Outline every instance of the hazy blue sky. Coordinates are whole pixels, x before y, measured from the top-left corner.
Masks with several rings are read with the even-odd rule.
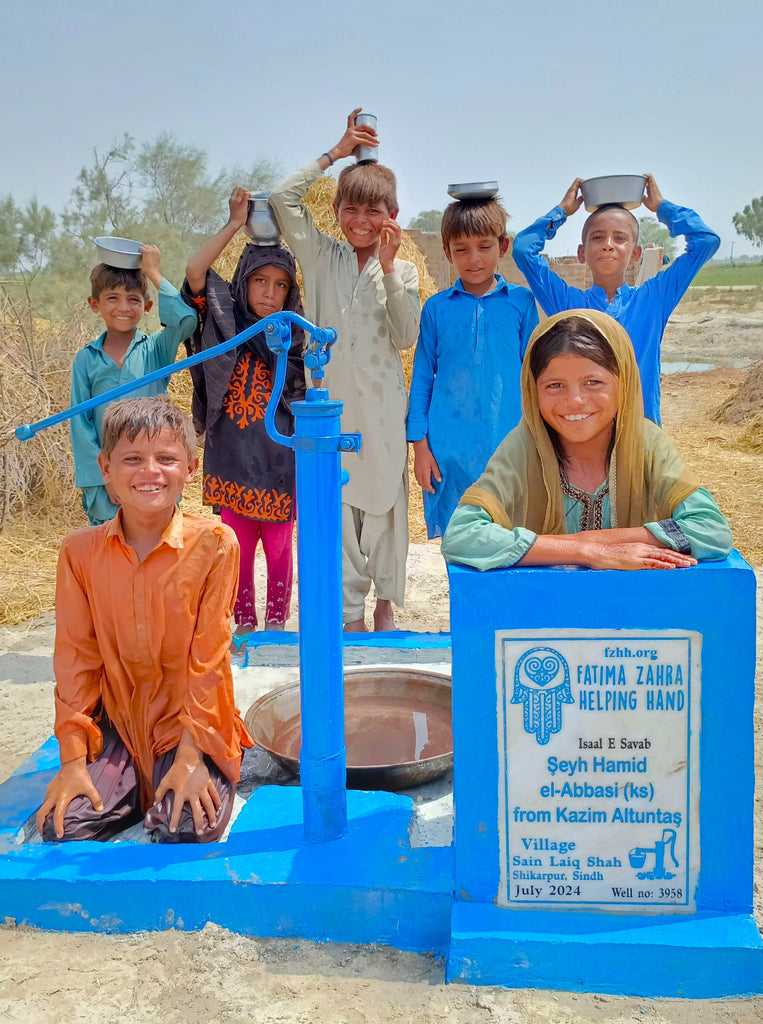
[[[720,256],[757,250],[735,234],[730,217],[763,190],[763,132],[761,127],[763,6],[759,0],[678,0],[546,2],[381,0],[375,4],[330,0],[322,4],[193,0],[118,4],[91,0],[32,0],[11,6],[6,0],[0,24],[0,90],[4,100],[0,190],[23,202],[33,196],[59,210],[93,147],[104,149],[125,130],[141,142],[168,131],[209,151],[211,171],[232,162],[245,165],[260,156],[276,156],[290,172],[338,141],[348,111],[357,105],[378,115],[382,159],[398,172],[402,224],[422,209],[443,207],[449,181],[498,179],[516,231],[556,204],[575,175],[653,172],[665,196],[696,209],[722,236]],[[579,236],[580,214],[561,232],[554,252],[573,251]]]

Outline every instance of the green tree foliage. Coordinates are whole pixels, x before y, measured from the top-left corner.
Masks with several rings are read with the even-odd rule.
[[[280,163],[263,157],[247,168],[237,166],[221,169],[216,177],[209,172],[206,151],[183,143],[167,132],[140,146],[126,133],[105,150],[93,149],[88,163],[79,171],[66,208],[57,220],[54,212],[33,200],[20,209],[11,195],[0,199],[0,272],[25,276],[19,284],[26,288],[36,275],[31,293],[37,315],[56,318],[65,315],[86,295],[87,279],[95,257],[93,238],[103,235],[116,235],[158,245],[162,252],[162,269],[170,281],[180,284],[188,258],[204,237],[217,230],[227,218],[227,199],[235,185],[255,190],[272,187],[283,174]]]
[[[55,230],[56,219],[52,210],[39,204],[36,198],[31,199],[24,209],[18,207],[12,197],[8,195],[0,200],[0,271],[7,274],[22,274],[31,281],[48,259]]]
[[[742,213],[734,213],[732,221],[737,233],[746,238],[757,246],[763,246],[763,195],[752,199],[750,203],[744,207]]]
[[[651,244],[662,248],[665,255],[672,260],[677,252],[677,241],[671,237],[668,228],[652,217],[645,216],[639,218],[639,243],[643,248]]]
[[[426,232],[439,233],[443,212],[439,210],[427,210],[421,212],[409,222],[408,228],[420,230]]]

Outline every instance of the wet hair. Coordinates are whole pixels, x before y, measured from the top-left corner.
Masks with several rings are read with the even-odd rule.
[[[92,297],[97,300],[102,291],[123,287],[128,291],[138,290],[146,303],[151,300],[146,276],[142,270],[137,270],[117,268],[101,263],[95,266],[91,272],[90,277]]]
[[[554,357],[569,353],[588,359],[619,378],[620,372],[615,353],[605,338],[591,322],[582,317],[572,316],[559,321],[535,342],[530,354],[530,372],[536,382]],[[555,454],[560,464],[565,465],[567,461],[566,456],[557,432],[543,421],[553,445]],[[608,458],[614,446],[615,434],[613,430],[608,453]]]
[[[628,210],[624,207],[618,204],[610,203],[601,206],[588,216],[583,225],[582,232],[582,242],[584,245],[589,232],[592,226],[594,219],[602,213],[612,210],[618,210],[626,214],[630,220],[634,241],[634,247],[638,245],[639,235],[639,223],[635,216]]]
[[[449,247],[453,239],[463,236],[494,236],[501,242],[506,238],[506,223],[508,215],[498,198],[488,200],[459,200],[449,204],[444,212],[441,224],[441,234],[443,246]]]
[[[116,402],[107,409],[103,418],[101,452],[105,457],[110,457],[123,434],[132,443],[140,433],[145,432],[150,439],[166,428],[170,429],[185,449],[191,462],[196,458],[196,437],[192,422],[188,416],[165,395],[127,399]]]
[[[354,205],[367,204],[384,204],[390,212],[398,209],[396,176],[390,169],[380,164],[367,161],[344,167],[339,176],[337,190],[334,201],[337,207],[343,202]]]

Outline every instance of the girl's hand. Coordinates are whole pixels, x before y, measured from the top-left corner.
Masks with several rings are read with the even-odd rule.
[[[558,205],[560,205],[568,217],[574,214],[580,207],[583,201],[582,194],[579,194],[583,179],[578,176],[573,182]]]
[[[402,229],[395,219],[390,217],[384,220],[380,235],[380,244],[378,257],[385,275],[394,271],[394,261],[402,241]]]
[[[431,494],[435,494],[435,489],[432,483],[432,475],[436,482],[440,483],[442,479],[438,464],[431,451],[426,438],[419,441],[413,442],[414,454],[414,471],[417,482],[423,490]]]
[[[56,836],[61,839],[64,833],[64,817],[69,804],[77,796],[85,796],[90,800],[95,811],[103,812],[103,803],[86,767],[86,757],[83,756],[63,765],[48,785],[45,798],[36,816],[36,824],[38,831],[42,836],[45,821],[49,813],[53,810],[53,823]]]
[[[354,149],[359,145],[375,147],[379,145],[376,129],[366,125],[359,126],[355,124],[357,115],[361,112],[362,108],[356,108],[348,115],[345,133],[340,140],[329,152],[331,159],[335,161],[351,155]]]
[[[229,202],[229,224],[238,228],[242,227],[246,223],[248,215],[248,204],[252,194],[244,188],[236,188],[231,195]]]
[[[596,569],[634,570],[639,569],[669,569],[689,567],[697,564],[697,560],[691,556],[680,553],[668,548],[640,542],[632,543],[611,543],[600,541],[595,541],[588,544],[584,564]]]

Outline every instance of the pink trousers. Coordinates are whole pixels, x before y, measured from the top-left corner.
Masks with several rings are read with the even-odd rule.
[[[220,508],[221,520],[235,531],[240,547],[240,574],[238,594],[234,609],[237,630],[254,629],[257,624],[255,601],[254,564],[257,546],[260,540],[265,554],[267,569],[267,598],[265,618],[267,622],[284,624],[289,617],[290,611],[293,575],[292,540],[294,520],[284,523],[273,523],[244,517],[226,508]]]

